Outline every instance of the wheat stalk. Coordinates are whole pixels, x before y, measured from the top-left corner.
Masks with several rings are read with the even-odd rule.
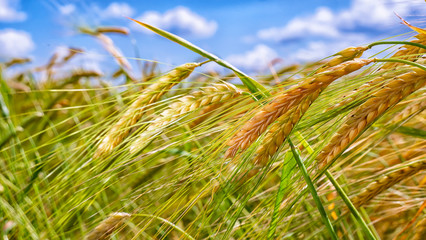
[[[416,71],[412,71],[398,76],[390,80],[377,91],[364,103],[355,109],[347,116],[343,125],[333,137],[331,141],[324,148],[317,158],[322,168],[329,163],[343,151],[359,135],[374,121],[388,109],[392,107],[402,99],[409,95],[426,84],[426,71],[416,69]]]
[[[360,193],[351,200],[355,207],[359,207],[363,205],[368,202],[376,196],[403,180],[413,175],[422,170],[426,169],[426,160],[419,161],[413,161],[415,162],[409,161],[405,162],[394,167],[399,168],[399,169],[383,176],[371,183]]]
[[[333,81],[358,69],[374,61],[374,59],[357,59],[345,62],[333,67],[306,79],[297,86],[283,93],[276,97],[269,103],[263,107],[247,122],[239,130],[231,139],[227,144],[230,146],[225,155],[225,157],[233,157],[239,149],[244,150],[263,133],[270,124],[284,114],[295,108],[306,99],[310,98],[312,100],[305,103],[306,108],[302,108],[301,110],[305,109],[300,115],[301,117],[313,100],[315,100],[319,93]]]
[[[157,135],[162,132],[165,127],[175,120],[187,113],[208,105],[223,102],[241,94],[241,90],[232,85],[227,83],[221,84],[214,84],[211,86],[202,88],[201,90],[180,98],[167,109],[160,114],[161,117],[157,118],[145,131],[140,134],[130,147],[130,152],[134,153],[140,150],[148,143],[152,136]]]
[[[195,68],[201,64],[197,63],[188,63],[177,67],[165,75],[161,77],[147,88],[143,90],[143,91],[124,113],[119,120],[109,131],[101,141],[94,156],[95,157],[99,157],[110,153],[116,146],[120,144],[130,131],[130,127],[134,125],[142,116],[147,106],[155,102],[167,91],[172,87],[184,79],[188,77]]]
[[[126,219],[130,218],[131,215],[127,213],[121,212],[117,212],[109,215],[109,217],[101,222],[98,226],[96,226],[94,230],[87,235],[86,235],[85,239],[88,240],[105,240],[110,238],[114,231],[121,227]]]

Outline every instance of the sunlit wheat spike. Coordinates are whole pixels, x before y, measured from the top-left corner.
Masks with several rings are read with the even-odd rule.
[[[374,61],[374,59],[355,59],[330,68],[320,73],[306,79],[297,86],[296,86],[274,98],[271,102],[262,107],[250,120],[243,125],[240,129],[227,143],[230,146],[225,155],[225,157],[233,157],[239,149],[244,150],[263,133],[270,124],[278,118],[290,110],[296,107],[308,96],[312,95],[316,96],[327,86],[332,82],[337,79],[359,69],[364,66]]]
[[[399,169],[383,176],[382,176],[373,182],[368,185],[362,192],[352,199],[352,203],[353,203],[355,207],[359,207],[363,205],[368,202],[376,196],[403,180],[413,175],[422,170],[426,169],[426,160],[422,159],[424,160],[418,161],[413,162],[409,161],[402,163],[395,167],[399,168]]]
[[[370,93],[383,85],[387,79],[390,79],[397,76],[410,71],[410,68],[406,66],[397,66],[394,70],[390,71],[385,71],[383,70],[379,72],[380,75],[375,77],[347,94],[343,96],[341,100],[336,104],[329,108],[324,110],[327,111],[346,105],[352,102],[357,99],[359,99],[364,96],[369,96]]]
[[[160,114],[160,117],[155,120],[145,131],[140,134],[130,147],[130,152],[134,153],[141,149],[148,143],[152,136],[156,135],[162,132],[164,128],[172,122],[185,114],[193,111],[208,105],[226,101],[242,93],[242,91],[231,84],[224,83],[222,84],[214,84],[211,86],[202,88],[201,91],[197,91],[189,95],[180,98],[167,109]]]
[[[101,222],[98,226],[96,226],[94,230],[87,235],[86,235],[85,239],[88,240],[103,240],[110,239],[111,235],[118,229],[123,225],[125,220],[130,218],[131,216],[130,214],[122,212],[117,212],[109,215],[109,217]]]
[[[262,166],[266,165],[269,159],[276,153],[279,148],[283,143],[294,127],[309,107],[314,100],[318,97],[319,91],[316,93],[312,94],[305,97],[300,104],[293,109],[287,112],[280,117],[272,124],[264,138],[261,145],[256,149],[255,157],[253,161],[257,165]]]
[[[425,85],[426,81],[426,72],[422,71],[411,71],[391,79],[378,90],[364,103],[355,109],[346,117],[342,126],[320,153],[317,158],[322,168],[329,163],[337,156],[348,147],[350,143],[356,139],[366,128],[387,110],[392,107],[404,98]]]
[[[418,113],[424,111],[426,108],[426,99],[420,99],[420,100],[410,104],[402,110],[390,120],[389,124],[396,124],[406,119],[416,113]]]
[[[199,63],[188,63],[177,67],[165,75],[161,77],[144,90],[129,107],[114,126],[111,128],[101,141],[94,156],[97,157],[110,153],[116,146],[120,144],[130,131],[130,127],[134,125],[142,116],[147,106],[155,102],[166,92],[175,85],[189,76],[196,67],[200,65]]]
[[[364,52],[369,48],[365,46],[361,46],[357,47],[349,47],[333,55],[336,57],[334,57],[330,60],[316,72],[318,73],[322,72],[326,70],[331,67],[335,66],[347,61],[353,60],[353,59],[361,57]]]

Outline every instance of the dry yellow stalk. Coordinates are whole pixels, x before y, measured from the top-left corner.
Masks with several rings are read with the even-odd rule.
[[[426,217],[425,217],[419,221],[416,225],[415,230],[415,234],[413,238],[413,240],[423,240],[425,235],[426,235]]]
[[[230,84],[225,83],[223,84],[214,84],[211,86],[202,88],[202,90],[194,92],[191,94],[180,98],[167,109],[161,113],[161,117],[157,118],[145,131],[140,134],[130,147],[130,152],[134,153],[143,148],[148,143],[152,136],[161,133],[165,126],[187,113],[198,109],[201,107],[216,103],[223,102],[232,98],[242,93],[241,90]]]
[[[165,75],[160,78],[144,90],[130,106],[119,120],[109,131],[101,141],[94,156],[95,157],[99,157],[103,155],[108,154],[118,145],[119,145],[128,134],[131,126],[133,126],[142,116],[147,106],[148,105],[156,101],[167,91],[182,80],[188,77],[196,67],[200,65],[199,63],[188,63],[177,67]]]
[[[113,233],[123,225],[125,220],[129,218],[130,218],[131,215],[127,213],[121,212],[117,212],[109,215],[109,217],[101,222],[98,226],[96,226],[94,230],[87,235],[86,235],[85,239],[88,240],[105,240],[110,238]]]
[[[364,103],[355,109],[347,116],[343,125],[333,137],[329,144],[324,148],[317,158],[320,163],[321,167],[323,167],[330,162],[343,151],[347,148],[346,147],[372,123],[388,109],[392,107],[402,99],[409,95],[426,84],[426,72],[417,70],[419,72],[412,71],[398,76],[390,80],[377,91]]]
[[[262,134],[271,123],[284,114],[295,108],[310,96],[314,96],[309,103],[305,102],[308,106],[319,94],[322,90],[335,80],[356,70],[374,61],[374,59],[356,59],[354,60],[345,62],[336,66],[332,67],[320,73],[306,79],[297,86],[283,93],[276,97],[269,103],[263,107],[247,122],[239,130],[231,139],[227,144],[230,146],[225,155],[225,157],[233,157],[239,149],[243,150],[245,149]],[[298,115],[303,116],[304,111]]]
[[[371,183],[360,193],[352,199],[352,203],[353,203],[355,207],[359,207],[363,205],[372,199],[376,196],[403,180],[413,175],[422,170],[426,169],[426,160],[422,160],[420,161],[416,161],[412,162],[408,161],[398,165],[399,169],[383,176]]]

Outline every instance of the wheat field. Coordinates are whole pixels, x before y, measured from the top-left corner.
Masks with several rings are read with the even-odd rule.
[[[250,76],[221,59],[178,36],[139,21],[140,28],[146,28],[200,55],[202,60],[173,67],[165,72],[160,71],[156,62],[145,62],[142,77],[137,76],[108,35],[112,34],[129,35],[125,29],[114,27],[80,29],[81,33],[97,39],[116,61],[118,70],[113,77],[125,77],[126,83],[119,85],[110,85],[101,73],[82,68],[69,72],[67,76],[55,77],[55,71],[64,66],[75,56],[83,53],[79,49],[69,48],[65,57],[52,56],[46,65],[7,77],[2,73],[8,69],[26,63],[28,59],[14,59],[0,64],[0,231],[2,239],[365,239],[423,239],[426,235],[425,209],[426,205],[426,123],[425,119],[426,97],[426,31],[406,22],[408,37],[405,41],[388,40],[357,46],[350,46],[322,61],[285,67],[276,71],[276,75]],[[207,62],[213,62],[233,72],[225,76],[212,72],[202,72],[198,68]],[[379,45],[386,48],[381,52],[385,57],[363,57],[363,53],[374,50]],[[39,81],[35,76],[39,73],[45,74],[47,80]]]

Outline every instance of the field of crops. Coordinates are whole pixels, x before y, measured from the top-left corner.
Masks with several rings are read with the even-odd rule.
[[[167,31],[139,22],[140,28],[146,28],[200,55],[200,61],[173,67],[162,72],[155,61],[143,63],[142,77],[138,77],[109,36],[114,34],[127,35],[126,29],[118,27],[81,28],[80,33],[96,38],[116,61],[118,69],[112,77],[126,79],[122,85],[111,84],[101,72],[80,68],[58,76],[57,72],[66,67],[70,60],[82,53],[80,49],[69,48],[66,56],[53,55],[47,64],[6,77],[5,71],[27,63],[29,59],[17,58],[0,64],[0,230],[2,239],[305,239],[424,239],[426,235],[426,139],[425,111],[426,105],[426,30],[413,26],[406,22],[407,32],[412,31],[403,42],[390,39],[361,46],[351,46],[319,62],[286,66],[269,75],[250,76],[214,55]],[[199,66],[214,63],[233,72],[225,76],[218,73],[199,71]],[[365,52],[383,49],[379,56],[363,57]]]

